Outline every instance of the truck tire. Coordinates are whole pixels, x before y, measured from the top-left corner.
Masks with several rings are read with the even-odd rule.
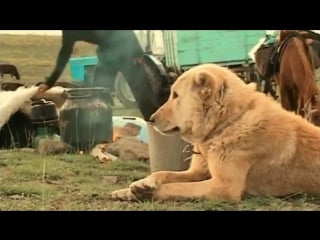
[[[138,107],[137,103],[129,86],[126,80],[123,75],[119,72],[116,78],[114,88],[116,95],[119,101],[127,108],[136,108]]]
[[[125,107],[130,108],[138,108],[138,105],[130,88],[128,84],[123,75],[119,72],[116,78],[115,83],[114,90],[119,100]],[[163,89],[163,82],[164,80],[156,65],[155,65],[151,62],[146,62],[146,64],[144,64],[144,68],[146,76],[146,79],[150,82],[152,90],[155,95],[159,96],[159,94]]]

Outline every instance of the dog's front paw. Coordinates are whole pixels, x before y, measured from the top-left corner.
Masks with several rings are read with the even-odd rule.
[[[152,177],[149,177],[142,179],[132,183],[129,187],[132,193],[140,200],[151,199],[153,198],[154,192],[158,187],[159,184],[157,184],[156,179]]]
[[[131,192],[130,188],[125,188],[127,189],[122,189],[115,191],[114,190],[111,194],[111,199],[115,200],[126,201],[136,201],[137,199],[135,195]]]

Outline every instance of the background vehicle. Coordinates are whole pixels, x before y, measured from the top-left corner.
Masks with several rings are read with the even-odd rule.
[[[151,55],[157,58],[149,58],[154,65],[160,67],[157,60],[161,62],[167,72],[174,72],[178,75],[190,68],[197,65],[205,63],[214,63],[229,67],[239,74],[242,79],[247,82],[255,81],[259,83],[259,76],[255,70],[254,63],[248,53],[261,37],[265,36],[266,30],[161,30],[140,30],[135,31],[142,47],[145,51],[146,55]],[[74,58],[70,59],[70,63],[72,78],[77,81],[81,81],[90,82],[95,64],[97,63],[96,57],[83,57],[81,58]],[[126,81],[120,72],[115,81],[115,86],[113,90],[122,104],[127,107],[137,107],[136,102]]]

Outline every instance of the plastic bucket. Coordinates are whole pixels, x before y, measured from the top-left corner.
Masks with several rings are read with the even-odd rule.
[[[191,152],[184,152],[184,150],[188,144],[182,140],[179,135],[169,136],[162,135],[157,131],[154,128],[151,123],[147,123],[148,138],[150,169],[151,172],[162,171],[180,171],[187,170],[190,164],[190,160],[186,160],[191,156]]]

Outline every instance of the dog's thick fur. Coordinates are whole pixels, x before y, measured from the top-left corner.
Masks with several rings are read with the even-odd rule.
[[[165,171],[156,172],[143,179],[131,184],[129,188],[116,191],[112,193],[112,198],[120,200],[139,200],[147,198],[157,200],[172,200],[202,198],[225,201],[240,201],[247,194],[259,196],[282,196],[299,192],[315,194],[320,193],[320,129],[299,116],[285,110],[276,102],[262,93],[258,92],[251,84],[247,85],[230,70],[213,64],[205,64],[193,68],[182,74],[172,86],[169,99],[159,110],[154,113],[151,119],[159,130],[164,133],[169,134],[179,131],[183,139],[194,145],[194,151],[201,154],[194,154],[190,168],[186,171],[177,172]]]

